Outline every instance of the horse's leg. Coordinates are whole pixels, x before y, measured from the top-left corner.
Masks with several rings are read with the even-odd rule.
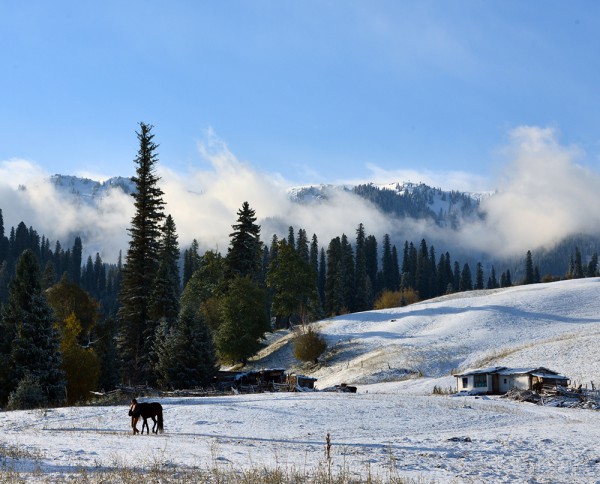
[[[143,430],[144,426],[145,426],[147,430],[147,434],[149,434],[149,426],[147,421],[147,417],[143,417],[142,433],[143,435]]]
[[[153,433],[157,434],[157,421],[155,417],[156,416],[152,416],[153,424]]]

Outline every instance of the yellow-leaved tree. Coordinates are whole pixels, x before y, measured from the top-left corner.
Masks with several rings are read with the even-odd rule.
[[[59,327],[61,338],[60,349],[63,355],[63,369],[65,373],[67,381],[67,403],[72,404],[89,399],[90,395],[90,391],[97,389],[98,382],[100,375],[100,361],[95,351],[91,348],[85,348],[79,344],[78,338],[82,330],[82,326],[75,313],[71,313]]]

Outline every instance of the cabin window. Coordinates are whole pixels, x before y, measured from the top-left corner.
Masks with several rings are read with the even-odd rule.
[[[462,386],[463,388],[467,388],[468,386],[468,377],[463,377],[462,380]]]
[[[477,388],[487,387],[487,375],[483,374],[477,374],[475,375],[474,376],[474,387]]]
[[[507,378],[504,378],[503,381],[503,382],[506,386],[507,382]]]

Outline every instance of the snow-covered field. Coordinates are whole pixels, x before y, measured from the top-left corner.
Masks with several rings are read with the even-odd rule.
[[[545,366],[562,373],[584,385],[600,381],[600,278],[462,294],[398,309],[353,314],[321,322],[319,326],[332,349],[315,373],[320,388],[344,382],[358,386],[358,394],[326,393],[281,393],[181,399],[159,399],[165,408],[165,434],[131,436],[126,406],[65,408],[0,413],[0,467],[10,467],[37,475],[35,468],[54,480],[86,467],[89,471],[126,467],[147,468],[222,467],[226,469],[261,467],[303,470],[325,467],[325,436],[330,432],[332,466],[356,476],[396,476],[440,482],[600,482],[600,415],[597,411],[537,406],[494,397],[460,397],[431,395],[432,387],[456,385],[449,371],[482,365]],[[273,337],[273,345],[253,364],[258,367],[292,366],[293,362],[284,331]],[[396,381],[408,372],[419,372],[423,377]],[[9,448],[18,459],[7,458]]]

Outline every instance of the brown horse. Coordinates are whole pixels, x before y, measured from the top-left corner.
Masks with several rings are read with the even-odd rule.
[[[147,421],[148,417],[154,421],[152,433],[164,432],[162,407],[160,403],[156,402],[148,403],[138,403],[136,399],[132,399],[129,411],[129,416],[133,417],[131,423],[134,435],[138,433],[137,424],[140,416],[143,420],[141,435],[146,427],[148,435],[150,433]]]

